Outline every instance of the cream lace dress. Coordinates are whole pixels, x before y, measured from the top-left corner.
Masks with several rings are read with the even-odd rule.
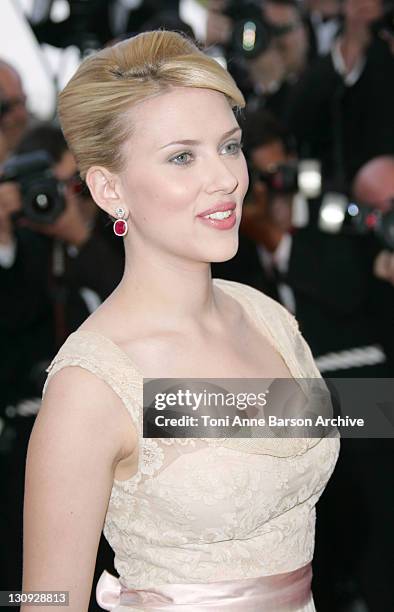
[[[290,439],[142,439],[142,375],[123,351],[109,339],[95,332],[80,330],[70,335],[48,368],[49,373],[43,393],[51,376],[65,366],[78,366],[86,369],[105,381],[122,400],[139,432],[139,471],[127,481],[114,480],[103,531],[115,554],[115,565],[122,583],[128,587],[142,589],[170,583],[201,583],[259,577],[292,571],[312,561],[314,546],[315,506],[334,468],[339,452],[339,436],[315,439],[296,438]],[[320,377],[309,348],[302,337],[295,320],[281,305],[251,287],[215,278],[214,284],[238,301],[282,357],[294,378]],[[315,608],[312,597],[310,602],[301,608],[302,612],[313,612]],[[116,612],[129,612],[138,608],[118,606]]]

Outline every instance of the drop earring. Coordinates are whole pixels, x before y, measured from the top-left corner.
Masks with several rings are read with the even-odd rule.
[[[128,227],[127,220],[123,218],[125,215],[125,210],[121,207],[120,207],[115,210],[115,214],[118,219],[114,221],[113,228],[115,235],[121,237],[125,236],[128,230]]]

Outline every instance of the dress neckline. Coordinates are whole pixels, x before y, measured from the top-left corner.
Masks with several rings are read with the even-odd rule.
[[[287,360],[285,355],[279,349],[278,344],[274,335],[266,324],[264,317],[263,308],[258,313],[253,301],[237,292],[238,287],[247,287],[253,290],[250,286],[218,278],[212,278],[213,284],[221,289],[228,295],[237,301],[241,307],[245,316],[249,321],[259,332],[283,361],[291,377],[295,377],[291,365]],[[99,332],[92,330],[79,329],[71,333],[69,338],[87,334],[96,337],[110,345],[121,357],[135,375],[142,378],[146,378],[142,372],[136,365],[131,356],[115,342],[107,336]]]
[[[269,313],[275,310],[274,301],[266,295],[247,285],[222,279],[212,279],[215,285],[235,299],[241,306],[244,312],[256,329],[278,354],[288,369],[291,378],[293,378],[303,391],[302,379],[303,375],[297,364],[296,360],[292,359],[292,350],[286,350],[286,345],[281,346],[281,330],[276,334],[271,330]],[[321,440],[317,438],[271,438],[254,437],[250,438],[200,438],[210,446],[222,446],[230,449],[249,454],[261,454],[284,458],[302,454],[317,444]],[[134,363],[131,357],[112,340],[106,336],[98,332],[83,329],[74,331],[68,338],[64,346],[70,341],[71,346],[74,339],[81,338],[95,338],[116,355],[119,360],[118,366],[123,363],[128,370],[127,381],[128,386],[132,381],[134,387],[143,383],[144,375]],[[277,320],[280,328],[282,318],[278,312]],[[276,303],[277,308],[284,308]]]

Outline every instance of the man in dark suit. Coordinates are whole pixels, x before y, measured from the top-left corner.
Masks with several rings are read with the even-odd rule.
[[[334,43],[330,54],[313,62],[304,73],[293,90],[283,117],[288,128],[296,137],[299,153],[302,157],[317,158],[322,161],[324,177],[335,182],[337,189],[346,188],[362,165],[377,155],[394,155],[394,124],[392,114],[394,103],[394,54],[386,30],[381,24],[385,9],[383,0],[345,0],[344,5],[345,20],[343,30]]]

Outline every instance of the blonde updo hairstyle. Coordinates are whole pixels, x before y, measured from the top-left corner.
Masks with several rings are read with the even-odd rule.
[[[133,126],[127,113],[136,104],[166,91],[172,86],[204,88],[223,93],[232,108],[237,110],[245,106],[244,97],[231,76],[219,63],[200,50],[192,40],[180,33],[172,31],[158,30],[143,33],[97,52],[84,60],[59,96],[58,113],[63,132],[70,148],[76,158],[81,176],[84,180],[88,169],[93,166],[102,166],[115,173],[123,169],[123,145],[133,133]]]

